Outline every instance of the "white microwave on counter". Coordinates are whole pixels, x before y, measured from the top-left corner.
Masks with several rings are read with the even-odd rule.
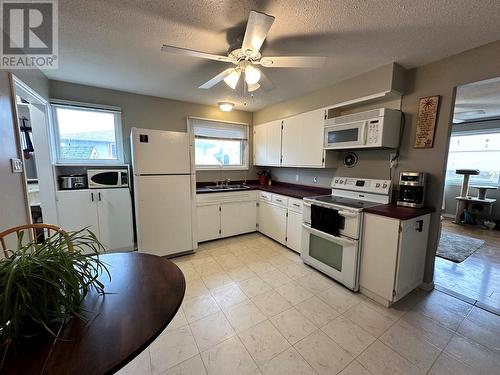
[[[127,168],[120,169],[88,169],[87,172],[88,187],[92,189],[101,188],[123,188],[129,186],[129,174]]]
[[[399,146],[402,116],[402,112],[397,110],[383,108],[371,110],[327,119],[326,118],[324,130],[324,148],[330,150],[355,149],[396,148]]]

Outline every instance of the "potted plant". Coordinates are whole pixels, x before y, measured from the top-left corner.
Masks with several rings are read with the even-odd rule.
[[[271,171],[269,170],[262,170],[256,173],[259,177],[259,184],[263,186],[264,185],[266,185],[271,177]]]
[[[45,332],[56,336],[55,329],[65,320],[73,317],[82,318],[80,306],[87,294],[94,288],[98,293],[104,293],[104,286],[97,278],[104,270],[110,278],[109,272],[98,256],[99,251],[104,250],[103,246],[90,230],[84,229],[66,234],[56,233],[39,243],[33,241],[23,244],[23,232],[19,232],[15,250],[8,250],[9,256],[0,260],[0,342],[6,349],[20,340],[39,335]]]

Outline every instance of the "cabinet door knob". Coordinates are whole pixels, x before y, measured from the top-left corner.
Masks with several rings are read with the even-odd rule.
[[[91,201],[94,202],[94,194],[92,191],[91,196]]]
[[[98,200],[101,201],[101,192],[98,192]]]

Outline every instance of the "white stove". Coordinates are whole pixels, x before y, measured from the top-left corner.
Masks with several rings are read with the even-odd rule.
[[[391,182],[387,180],[382,180],[342,177],[335,177],[332,182],[332,195],[327,195],[304,198],[303,223],[303,231],[301,251],[301,256],[304,262],[337,280],[355,292],[359,289],[359,278],[360,242],[362,227],[362,216],[364,208],[390,203]]]

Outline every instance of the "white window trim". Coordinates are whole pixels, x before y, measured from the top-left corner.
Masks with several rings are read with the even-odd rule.
[[[122,132],[121,108],[117,107],[78,102],[74,102],[61,100],[50,100],[51,128],[51,137],[53,141],[51,145],[53,164],[61,166],[64,165],[87,166],[89,165],[93,166],[100,165],[106,166],[113,165],[124,165],[123,137]],[[56,113],[56,108],[67,108],[72,107],[90,111],[109,112],[114,114],[115,118],[115,129],[116,147],[117,159],[112,160],[102,159],[90,159],[86,160],[76,159],[60,159],[60,146],[59,132]]]
[[[193,136],[193,144],[195,141],[194,135],[192,132],[191,120],[203,120],[217,122],[240,125],[244,125],[246,129],[246,142],[244,142],[243,155],[242,165],[234,166],[206,165],[202,166],[197,166],[194,161],[196,171],[214,171],[227,170],[242,171],[249,170],[249,148],[250,142],[249,135],[250,133],[249,128],[249,124],[241,122],[220,120],[200,117],[188,116],[187,119],[187,127],[188,133]],[[195,154],[194,143],[193,145],[193,154],[195,158]]]
[[[496,128],[489,128],[485,129],[475,129],[456,131],[452,131],[450,137],[457,136],[462,136],[475,135],[496,133],[500,133],[500,129]],[[461,186],[463,183],[463,177],[461,178],[445,178],[445,186]],[[496,187],[500,187],[500,182],[495,183],[489,182],[480,182],[482,185]],[[471,187],[474,183],[474,181],[470,181],[469,184]],[[448,150],[448,155],[453,151]],[[449,172],[446,169],[445,173]],[[459,124],[464,124],[463,122]],[[472,179],[474,176],[471,176]],[[453,125],[459,125],[458,124]]]

